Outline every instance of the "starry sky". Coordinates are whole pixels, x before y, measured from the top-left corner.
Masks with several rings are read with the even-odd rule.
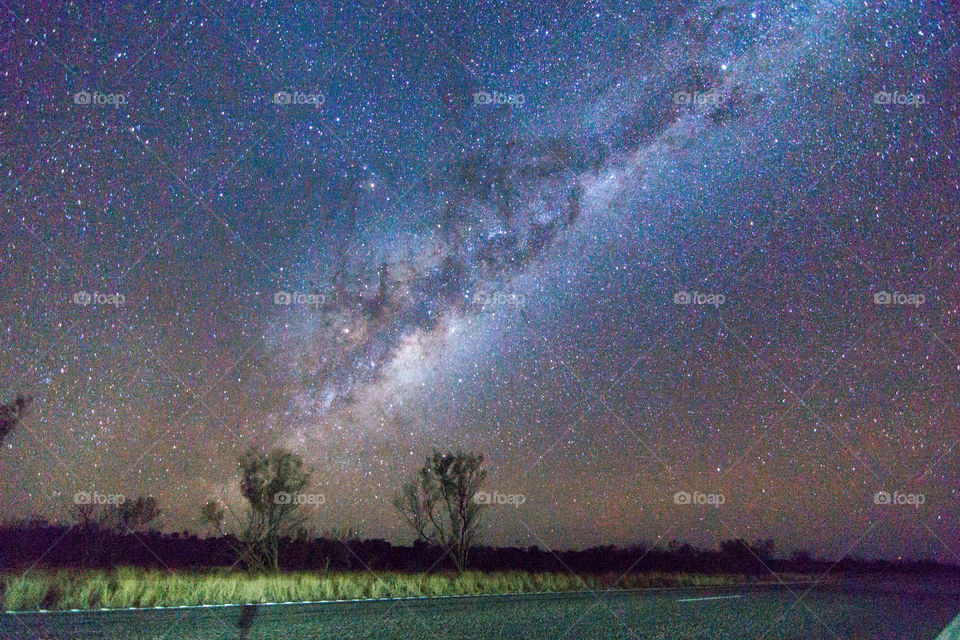
[[[236,501],[236,457],[246,447],[287,447],[305,458],[325,503],[309,508],[317,527],[354,525],[366,536],[409,542],[389,499],[433,446],[486,454],[489,492],[526,496],[522,506],[494,505],[486,513],[484,542],[552,547],[678,540],[711,546],[726,538],[773,538],[786,551],[801,547],[829,556],[929,557],[960,563],[960,129],[960,6],[944,1],[485,2],[9,2],[0,3],[0,401],[22,392],[36,397],[28,418],[0,450],[0,518],[64,517],[77,491],[157,496],[167,530],[200,529],[199,506],[210,497]]]

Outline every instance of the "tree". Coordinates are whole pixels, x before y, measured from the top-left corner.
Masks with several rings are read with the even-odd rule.
[[[751,547],[753,554],[757,556],[761,562],[768,563],[773,560],[776,550],[776,545],[773,539],[758,539]]]
[[[15,399],[6,404],[0,405],[0,443],[13,431],[21,420],[32,401],[32,397],[24,396],[18,394]]]
[[[108,544],[112,536],[128,534],[146,530],[158,520],[161,511],[155,498],[151,496],[140,497],[134,500],[108,504],[91,501],[75,503],[70,510],[70,515],[78,532],[81,562],[84,567],[97,565],[109,562],[112,545]]]
[[[102,523],[102,511],[98,508],[99,504],[89,503],[78,503],[73,505],[70,510],[70,516],[75,522],[75,526],[81,531],[87,531],[98,528]]]
[[[792,554],[790,559],[793,563],[802,567],[809,567],[813,562],[813,558],[810,552],[805,549],[796,549]]]
[[[483,454],[464,453],[460,451],[442,453],[435,449],[411,481],[404,484],[399,494],[394,497],[393,504],[405,521],[415,532],[419,539],[441,547],[448,552],[459,571],[466,569],[470,549],[479,533],[483,506],[474,499],[487,474],[483,467]]]
[[[75,503],[70,510],[70,516],[74,521],[79,537],[80,562],[83,567],[95,565],[100,558],[99,550],[104,546],[98,543],[101,533],[101,529],[104,519],[105,510],[101,509],[99,505],[92,502]]]
[[[210,525],[218,535],[222,535],[225,515],[224,508],[218,500],[209,500],[203,507],[201,511],[202,520]]]
[[[75,521],[77,527],[82,530],[98,529],[123,534],[147,530],[151,524],[158,520],[161,512],[156,498],[149,496],[141,496],[131,501],[125,500],[117,503],[103,504],[95,502],[85,502],[74,504],[70,511],[71,518]]]
[[[275,571],[279,569],[279,546],[281,538],[292,534],[305,523],[298,496],[309,480],[309,472],[304,469],[302,458],[288,451],[277,448],[268,455],[258,452],[250,448],[239,458],[239,468],[241,479],[241,493],[248,503],[249,508],[242,529],[241,539],[244,546],[244,559],[248,567],[257,569],[267,567]]]
[[[145,497],[141,496],[132,501],[126,501],[108,507],[104,520],[104,526],[121,534],[130,533],[145,530],[160,517],[160,509],[156,499],[151,496]]]

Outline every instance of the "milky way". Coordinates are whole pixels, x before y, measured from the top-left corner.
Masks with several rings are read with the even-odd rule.
[[[524,506],[490,509],[487,542],[563,546],[677,539],[711,545],[724,538],[775,538],[786,550],[959,559],[960,298],[957,8],[930,2],[684,2],[659,5],[604,3],[393,3],[306,7],[188,3],[2,8],[0,83],[3,320],[0,401],[20,392],[37,396],[31,416],[0,451],[0,515],[62,517],[75,490],[155,494],[170,529],[199,527],[199,505],[211,495],[234,496],[235,456],[248,445],[291,448],[308,460],[326,503],[313,514],[319,526],[351,524],[367,535],[406,540],[388,499],[432,447],[480,450],[488,456],[490,490],[527,496]],[[877,503],[883,494],[924,497],[922,506]],[[694,504],[702,495],[724,496],[722,507]]]

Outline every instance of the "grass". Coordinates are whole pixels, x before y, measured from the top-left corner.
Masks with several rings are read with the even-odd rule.
[[[760,582],[756,577],[733,574],[710,575],[654,572],[621,576],[611,574],[577,577],[570,574],[522,572],[518,571],[415,574],[391,572],[373,573],[292,572],[277,574],[250,574],[232,571],[181,572],[124,568],[109,571],[43,570],[21,573],[0,573],[0,610],[15,611],[111,608],[358,599],[365,598],[467,595],[665,587],[716,586]],[[798,576],[780,576],[783,581],[797,580]]]

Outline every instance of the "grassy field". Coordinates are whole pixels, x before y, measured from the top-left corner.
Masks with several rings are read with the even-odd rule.
[[[479,572],[418,574],[293,572],[277,574],[251,574],[221,571],[199,572],[177,572],[122,568],[111,571],[47,570],[0,574],[0,610],[15,611],[172,606],[185,605],[317,601],[367,598],[549,592],[616,588],[621,589],[692,586],[719,586],[758,582],[758,578],[734,574],[713,575],[661,573],[577,577],[569,574],[515,572]],[[800,580],[804,577],[780,576],[783,581]],[[774,582],[773,576],[765,576],[763,582]]]

